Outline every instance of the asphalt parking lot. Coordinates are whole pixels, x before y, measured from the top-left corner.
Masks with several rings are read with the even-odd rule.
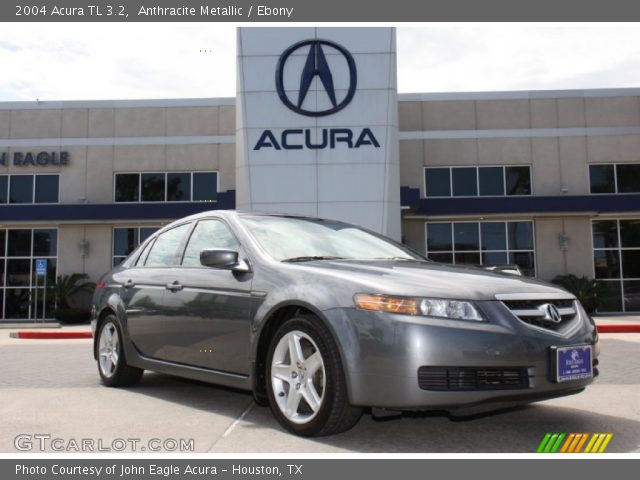
[[[451,452],[533,452],[546,432],[610,432],[615,434],[606,452],[640,452],[640,334],[601,334],[600,376],[595,384],[580,394],[469,420],[454,421],[444,414],[406,414],[400,418],[379,421],[366,414],[353,430],[336,436],[310,440],[295,437],[282,430],[267,408],[255,405],[250,394],[146,372],[139,386],[127,389],[107,388],[101,385],[91,353],[91,340],[25,340],[9,338],[9,329],[0,331],[0,452],[16,452],[15,439],[18,435],[43,434],[62,439],[58,446],[68,446],[70,440],[92,439],[107,447],[116,439],[140,439],[135,448],[139,451],[153,439],[161,439],[152,446],[158,447],[167,439],[193,439],[193,452],[238,453],[273,452],[277,453],[378,452],[434,453]],[[34,452],[40,452],[38,442],[34,441]],[[131,450],[129,441],[125,451]]]

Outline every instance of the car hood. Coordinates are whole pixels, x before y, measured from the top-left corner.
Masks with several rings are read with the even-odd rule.
[[[364,293],[373,293],[394,294],[408,296],[428,296],[439,298],[481,300],[495,300],[497,294],[543,294],[572,296],[564,290],[554,285],[529,278],[503,273],[491,272],[484,269],[427,262],[409,261],[385,261],[327,260],[290,264],[321,277],[331,277],[337,280],[357,283]]]

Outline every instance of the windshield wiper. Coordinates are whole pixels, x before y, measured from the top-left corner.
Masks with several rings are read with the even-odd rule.
[[[282,262],[288,262],[292,263],[299,262],[303,262],[319,260],[331,260],[344,259],[344,257],[334,256],[301,256],[299,257],[294,257],[282,260]]]
[[[376,260],[395,260],[414,261],[422,261],[422,260],[414,258],[408,257],[398,256],[394,256],[392,257],[377,257],[373,259]]]

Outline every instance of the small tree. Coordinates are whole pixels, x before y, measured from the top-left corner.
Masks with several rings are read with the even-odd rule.
[[[551,282],[564,288],[571,293],[575,295],[587,312],[591,313],[595,312],[597,304],[597,285],[596,281],[585,276],[581,277],[572,274],[558,275]]]
[[[89,318],[89,310],[85,308],[78,308],[73,301],[84,294],[90,294],[94,291],[96,284],[88,280],[88,274],[75,273],[68,275],[61,275],[57,277],[57,281],[51,288],[51,293],[55,301],[56,308],[54,314],[59,320],[66,321],[72,321],[85,320]]]

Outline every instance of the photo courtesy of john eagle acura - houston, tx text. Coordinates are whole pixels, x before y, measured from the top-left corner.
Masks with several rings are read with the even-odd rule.
[[[257,403],[269,404],[277,420],[290,431],[305,436],[334,434],[350,428],[359,420],[364,406],[396,410],[444,409],[462,415],[581,392],[597,373],[598,340],[595,326],[574,296],[549,284],[506,273],[489,272],[483,269],[434,263],[393,240],[351,224],[302,216],[212,211],[177,220],[150,237],[114,270],[100,279],[93,300],[94,353],[103,383],[109,386],[133,385],[146,369],[253,391]]]

